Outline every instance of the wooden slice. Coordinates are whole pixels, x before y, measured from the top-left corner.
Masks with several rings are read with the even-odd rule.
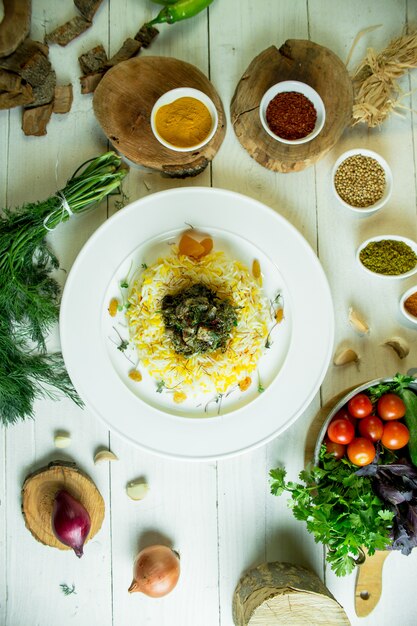
[[[253,60],[243,75],[238,84],[231,103],[231,118],[234,130],[241,144],[256,161],[268,169],[284,173],[302,170],[318,161],[334,146],[351,119],[353,100],[353,91],[351,79],[342,61],[331,50],[307,40],[289,39],[278,49],[274,46],[269,47]],[[259,116],[259,103],[264,94],[272,85],[285,80],[295,80],[303,82],[314,88],[322,98],[326,111],[326,121],[323,129],[316,138],[307,143],[293,146],[281,143],[269,136],[263,128]]]
[[[239,582],[233,595],[233,616],[236,626],[303,626],[314,624],[314,626],[344,626],[350,624],[345,612],[315,573],[306,568],[288,563],[276,562],[265,563],[249,571]]]
[[[107,72],[98,85],[94,93],[93,103],[95,114],[103,130],[115,148],[131,161],[136,164],[157,170],[171,177],[183,178],[196,175],[203,171],[216,154],[224,138],[226,127],[225,114],[221,100],[213,86],[204,74],[193,65],[173,58],[148,56],[140,58],[133,58],[119,64]],[[199,89],[212,99],[218,112],[218,128],[211,141],[200,149],[187,152],[175,152],[161,145],[153,135],[150,123],[151,110],[157,99],[166,92],[177,87],[187,87]]]
[[[72,463],[68,463],[61,461],[57,461],[31,474],[26,478],[22,488],[22,511],[26,526],[37,540],[46,545],[63,550],[71,549],[59,541],[54,535],[51,522],[54,499],[56,494],[60,489],[64,489],[84,506],[91,518],[91,529],[87,541],[95,535],[101,527],[104,517],[105,507],[103,498],[92,480]]]

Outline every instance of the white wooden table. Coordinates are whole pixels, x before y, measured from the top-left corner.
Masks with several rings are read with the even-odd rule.
[[[0,431],[0,623],[4,626],[62,626],[73,625],[232,626],[231,604],[234,588],[245,569],[267,560],[288,561],[314,569],[345,609],[353,624],[411,626],[417,623],[417,550],[409,558],[394,552],[384,565],[382,599],[370,617],[358,619],[354,610],[354,575],[338,580],[325,564],[323,551],[286,507],[286,498],[269,495],[268,470],[282,462],[294,479],[302,468],[306,431],[320,406],[345,388],[415,366],[417,354],[416,331],[401,322],[397,305],[399,296],[414,280],[388,282],[367,278],[354,263],[354,252],[360,241],[376,233],[416,236],[416,191],[417,127],[412,109],[417,109],[417,94],[404,96],[404,117],[392,116],[379,131],[359,127],[346,131],[336,147],[315,166],[296,174],[276,174],[262,168],[242,149],[229,123],[225,141],[211,166],[196,179],[170,180],[148,171],[132,170],[123,186],[130,201],[175,186],[204,185],[239,191],[266,203],[295,225],[317,252],[328,277],[334,301],[336,320],[335,346],[350,345],[361,355],[360,365],[337,369],[331,364],[318,395],[295,424],[268,445],[234,458],[217,462],[187,463],[157,457],[131,446],[105,428],[101,422],[66,399],[59,402],[41,401],[36,406],[36,419]],[[174,26],[161,26],[159,37],[145,54],[168,55],[191,62],[207,74],[219,92],[227,112],[236,84],[253,57],[272,44],[279,46],[288,38],[309,39],[326,46],[345,60],[358,30],[381,23],[382,27],[366,35],[355,48],[353,63],[361,61],[368,45],[380,50],[409,23],[417,21],[417,3],[410,0],[332,0],[215,0],[208,12]],[[81,162],[108,149],[106,142],[93,113],[91,96],[81,96],[78,86],[78,56],[101,42],[110,54],[159,8],[147,0],[104,0],[92,28],[65,48],[51,45],[50,56],[61,84],[73,82],[75,97],[70,114],[52,117],[45,138],[23,137],[20,110],[0,111],[0,202],[3,207],[44,198],[55,192]],[[88,545],[82,558],[38,544],[25,527],[20,510],[20,489],[28,472],[58,457],[74,459],[95,481],[107,503],[103,528]],[[374,217],[358,218],[338,206],[331,194],[330,173],[334,161],[344,150],[358,146],[377,150],[391,163],[395,187],[389,204]],[[136,549],[160,539],[170,541],[181,554],[182,574],[175,592],[158,601],[128,592]],[[115,210],[112,199],[89,214],[67,224],[51,235],[51,243],[67,271],[90,234]],[[71,1],[33,0],[32,38],[43,40],[43,35],[76,13]],[[144,475],[152,490],[142,504],[129,501],[124,490],[127,480]],[[360,311],[372,327],[369,337],[356,336],[346,320],[350,304]],[[410,341],[410,355],[401,362],[382,342],[396,334]],[[102,445],[110,447],[120,459],[117,463],[93,466],[94,451]],[[62,454],[53,447],[54,432],[61,428],[71,431],[72,445]],[[417,88],[417,73],[402,81],[405,93]],[[64,596],[60,584],[75,585],[76,594]],[[58,348],[58,334],[51,338],[51,348]],[[303,383],[303,360],[300,354],[300,387]]]

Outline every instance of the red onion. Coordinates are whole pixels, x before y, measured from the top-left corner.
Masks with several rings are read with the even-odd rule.
[[[168,547],[161,545],[154,545],[146,548],[140,552],[136,558],[134,566],[134,576],[128,592],[141,592],[152,597],[161,597],[169,593],[176,585],[178,581],[180,573],[180,568],[179,557],[177,553]]]
[[[91,522],[89,514],[80,502],[64,490],[60,490],[55,497],[52,515],[52,528],[57,539],[74,550],[75,554],[80,558],[83,554],[83,546],[90,530]]]

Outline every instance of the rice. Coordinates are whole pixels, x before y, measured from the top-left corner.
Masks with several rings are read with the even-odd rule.
[[[173,246],[171,255],[159,259],[151,266],[144,270],[134,282],[129,294],[127,315],[131,338],[135,344],[140,362],[157,382],[163,382],[166,389],[184,390],[187,394],[206,392],[225,393],[254,371],[263,352],[268,334],[269,306],[258,282],[241,262],[227,257],[223,251],[212,252],[198,260],[178,254],[177,246]],[[168,294],[174,294],[196,283],[202,283],[216,292],[219,297],[228,299],[236,308],[238,320],[237,326],[232,330],[226,349],[187,356],[176,353],[166,332],[161,311],[162,298]]]

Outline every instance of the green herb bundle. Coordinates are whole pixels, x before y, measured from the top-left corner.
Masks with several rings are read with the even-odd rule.
[[[0,420],[6,425],[28,417],[33,417],[33,401],[39,397],[54,397],[60,393],[69,397],[78,404],[82,404],[73,387],[67,373],[60,353],[48,354],[46,350],[46,337],[53,324],[58,320],[60,287],[51,274],[52,270],[58,268],[59,262],[46,240],[46,235],[62,222],[89,209],[118,187],[128,171],[121,167],[121,160],[114,152],[109,152],[82,165],[70,179],[65,187],[54,196],[44,201],[24,205],[16,210],[5,209],[0,217]]]
[[[391,542],[390,535],[394,513],[386,508],[381,500],[373,491],[371,478],[366,476],[358,476],[354,473],[358,468],[345,458],[340,460],[326,454],[323,445],[320,456],[320,466],[314,466],[301,472],[299,477],[305,484],[285,481],[286,471],[282,468],[271,470],[271,492],[280,497],[285,491],[292,495],[288,503],[292,510],[295,518],[306,522],[307,530],[313,534],[315,541],[325,544],[328,549],[326,558],[337,575],[342,576],[353,572],[356,558],[361,556],[363,547],[367,548],[369,555],[374,554],[376,549],[385,549]]]

